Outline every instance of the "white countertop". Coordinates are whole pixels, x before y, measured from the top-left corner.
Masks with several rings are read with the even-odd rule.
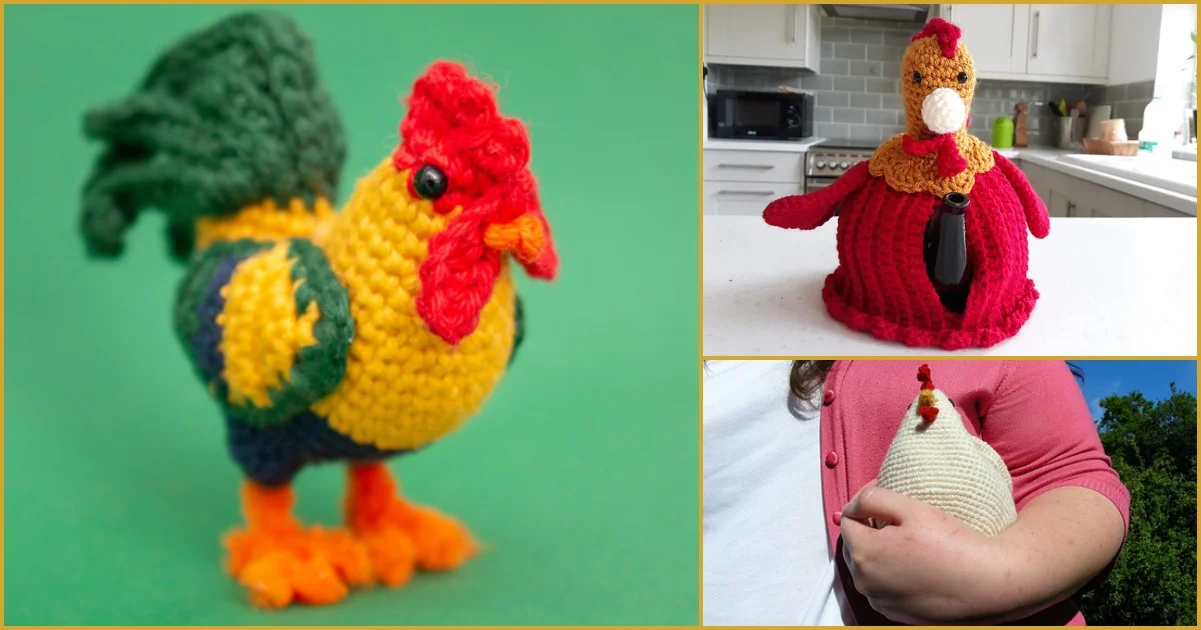
[[[783,152],[806,152],[810,148],[826,141],[825,137],[811,137],[800,140],[790,141],[772,140],[710,139],[707,135],[702,142],[703,150],[756,151]]]
[[[756,216],[705,216],[703,222],[703,356],[792,356],[815,357],[901,355],[966,355],[1079,357],[1112,356],[1195,356],[1197,352],[1197,219],[1167,218],[1052,218],[1050,236],[1041,240],[1030,237],[1030,276],[1041,295],[1030,319],[1016,336],[989,348],[949,352],[934,348],[913,348],[852,331],[829,316],[820,295],[825,277],[837,267],[836,219],[813,231],[786,230],[769,226]]]

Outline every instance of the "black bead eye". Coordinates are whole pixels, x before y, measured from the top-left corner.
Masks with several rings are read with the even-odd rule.
[[[922,80],[923,77],[921,73],[917,71],[915,71],[912,76],[914,84],[915,83],[916,83],[920,84]]]
[[[413,188],[422,198],[433,201],[439,198],[446,192],[448,185],[447,177],[440,169],[431,165],[426,165],[419,168],[413,176]]]
[[[965,72],[961,72],[957,75],[957,79],[960,84],[965,84],[968,80],[968,74]]]

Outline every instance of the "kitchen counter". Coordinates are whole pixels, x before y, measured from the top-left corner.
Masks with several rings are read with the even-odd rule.
[[[952,353],[933,348],[912,348],[853,331],[828,316],[820,294],[826,276],[837,267],[836,219],[811,232],[773,228],[754,216],[706,216],[703,220],[703,356],[784,356],[975,355],[1073,357],[1108,356],[1195,356],[1197,351],[1197,219],[1165,218],[1052,218],[1051,234],[1043,241],[1030,237],[1030,276],[1042,294],[1028,322],[1016,336],[987,349],[971,349]]]
[[[1032,147],[1017,149],[1001,149],[996,152],[1009,159],[1025,161],[1089,181],[1192,216],[1197,216],[1196,182],[1195,177],[1196,162],[1174,159],[1170,164],[1174,167],[1192,172],[1191,195],[1138,181],[1139,174],[1135,171],[1124,167],[1132,159],[1110,156],[1114,165],[1105,170],[1091,166],[1085,161],[1069,156],[1080,156],[1084,158],[1105,160],[1107,156],[1084,156],[1078,152],[1045,147]],[[1119,176],[1125,169],[1130,171],[1127,177]]]
[[[756,151],[781,152],[806,152],[812,147],[825,142],[826,138],[814,137],[793,141],[769,140],[749,140],[711,139],[707,136],[703,138],[702,146],[703,150]]]

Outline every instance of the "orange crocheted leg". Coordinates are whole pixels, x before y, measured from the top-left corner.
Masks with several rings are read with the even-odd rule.
[[[370,555],[377,579],[392,587],[406,584],[415,568],[433,571],[452,569],[460,565],[479,549],[468,531],[455,520],[429,508],[410,504],[399,497],[396,482],[383,464],[351,465],[349,471],[350,485],[346,503],[347,519],[351,529],[366,546]]]
[[[233,531],[224,540],[229,554],[227,569],[245,587],[256,605],[268,608],[280,608],[295,602],[319,605],[337,602],[347,594],[349,586],[368,585],[372,580],[370,561],[364,546],[345,530],[327,530],[319,527],[303,528],[292,514],[294,497],[290,486],[271,488],[247,480],[242,487],[242,498],[247,528]]]

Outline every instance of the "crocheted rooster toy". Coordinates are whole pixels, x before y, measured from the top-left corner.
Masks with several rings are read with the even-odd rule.
[[[1040,239],[1049,233],[1047,209],[1017,167],[966,131],[976,78],[972,59],[955,26],[937,17],[912,39],[901,64],[906,130],[883,143],[868,161],[857,164],[831,185],[813,193],[777,199],[768,205],[763,216],[767,223],[784,228],[815,229],[839,212],[838,241],[839,266],[827,279],[822,293],[830,315],[853,329],[914,346],[939,346],[947,350],[990,346],[1015,334],[1029,317],[1039,293],[1027,276],[1027,230]],[[966,255],[971,277],[964,309],[946,308],[926,269],[924,235],[940,200],[952,194],[971,203],[964,214]]]
[[[247,526],[227,536],[228,568],[260,606],[335,603],[353,586],[405,584],[415,569],[444,570],[459,566],[477,549],[470,534],[455,520],[401,499],[383,460],[428,445],[455,429],[478,410],[501,378],[521,339],[522,316],[509,266],[513,258],[534,278],[553,279],[558,261],[529,166],[530,145],[522,123],[499,114],[494,89],[452,62],[435,62],[413,85],[396,150],[359,181],[341,214],[330,207],[345,154],[342,128],[333,104],[319,83],[310,44],[292,21],[272,13],[233,16],[179,43],[157,60],[138,91],[123,102],[89,113],[85,132],[107,144],[83,193],[83,230],[92,254],[112,257],[121,253],[123,233],[143,207],[156,207],[168,213],[174,252],[189,257],[174,309],[174,329],[226,419],[229,450],[246,477],[241,493]],[[292,514],[291,480],[306,464],[340,459],[350,463],[344,529],[305,528]]]
[[[968,433],[952,401],[934,386],[928,365],[921,365],[918,375],[922,390],[909,408],[883,462],[877,481],[879,486],[912,497],[941,509],[986,536],[994,536],[1016,522],[1017,515],[1012,495],[1012,481],[1003,459],[987,443]]]

